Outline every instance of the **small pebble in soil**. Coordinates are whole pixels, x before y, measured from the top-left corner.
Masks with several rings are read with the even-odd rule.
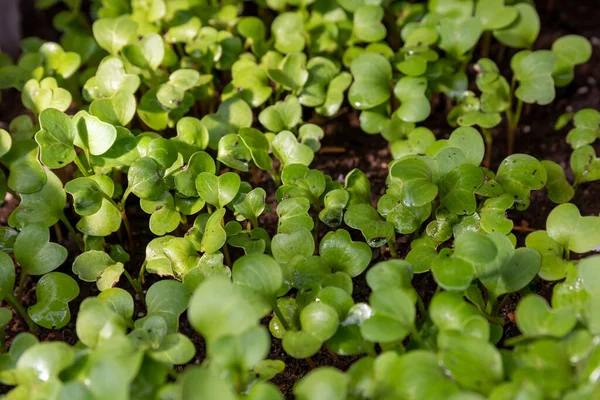
[[[144,317],[145,314],[143,312],[139,312],[137,315],[139,319],[140,318]]]
[[[589,88],[586,86],[584,86],[577,89],[577,94],[582,95],[587,94],[589,92]]]

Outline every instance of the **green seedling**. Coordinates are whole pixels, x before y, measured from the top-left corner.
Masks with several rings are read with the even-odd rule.
[[[574,121],[568,136],[572,174],[562,169],[564,160],[513,153],[495,167],[492,140],[505,115],[510,152],[526,104],[548,105],[575,78],[575,67],[590,61],[592,45],[575,34],[556,39],[549,50],[534,50],[541,20],[532,3],[497,0],[430,0],[426,2],[259,0],[249,8],[238,2],[133,1],[95,3],[90,16],[78,2],[66,1],[55,17],[56,43],[29,37],[21,42],[22,55],[15,61],[0,52],[0,85],[3,110],[28,111],[0,129],[0,196],[10,214],[0,232],[0,294],[7,308],[0,308],[0,382],[11,387],[6,399],[284,399],[281,390],[270,381],[285,370],[284,357],[296,358],[315,369],[298,380],[284,382],[298,399],[588,399],[597,395],[600,271],[599,256],[584,256],[600,247],[598,216],[583,216],[572,201],[577,186],[600,179],[600,167],[595,148],[600,119],[596,110],[584,109],[559,117],[556,130]],[[355,128],[389,141],[391,153],[385,182],[372,169],[342,171],[355,153],[361,165],[372,160],[355,151]],[[545,197],[558,204],[549,214],[545,230],[530,231],[523,212]],[[18,331],[25,325],[11,321],[14,310],[35,334],[39,327],[56,330],[55,339],[74,326],[73,346]],[[506,340],[505,311],[513,309],[520,335]],[[430,122],[445,106],[451,131]],[[280,342],[281,355],[270,361],[272,336]],[[539,280],[557,281],[542,299]],[[515,48],[506,78],[505,46]],[[336,367],[315,365],[327,351]],[[56,0],[40,0],[39,10],[48,10]],[[513,232],[528,231],[522,248]],[[4,105],[17,92],[22,105]],[[8,350],[4,338],[10,329],[12,340]],[[63,237],[61,220],[71,237]]]
[[[558,280],[564,278],[567,274],[571,252],[578,253],[585,253],[594,249],[600,244],[600,237],[597,233],[600,217],[592,216],[582,217],[577,207],[569,202],[555,207],[549,215],[546,224],[546,230],[541,230],[528,234],[526,241],[526,245],[539,251],[542,255],[542,268],[539,275],[547,280]]]
[[[51,272],[43,276],[38,282],[36,288],[37,303],[28,309],[28,314],[34,322],[43,327],[49,329],[59,329],[65,326],[69,322],[71,315],[68,303],[76,298],[79,294],[79,287],[76,281],[68,275],[58,272]]]
[[[571,146],[575,150],[586,145],[593,144],[599,136],[600,132],[600,113],[593,109],[582,109],[572,115],[574,128],[570,130],[567,136],[567,141]],[[572,118],[570,118],[563,124],[565,125]],[[561,129],[563,127],[557,127],[557,129]]]

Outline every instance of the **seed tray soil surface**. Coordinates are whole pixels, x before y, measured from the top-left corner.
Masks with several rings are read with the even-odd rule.
[[[526,107],[520,123],[515,145],[516,152],[529,154],[537,158],[555,161],[567,170],[567,176],[572,180],[568,166],[571,149],[564,139],[569,128],[557,132],[553,129],[556,118],[564,112],[600,107],[600,27],[593,17],[600,13],[600,3],[596,0],[582,0],[575,2],[535,1],[542,20],[542,29],[535,48],[549,48],[554,40],[565,34],[578,34],[587,37],[594,46],[593,58],[586,64],[576,68],[574,82],[566,88],[558,89],[556,99],[551,105]],[[379,136],[368,135],[360,131],[357,112],[346,106],[339,116],[323,125],[326,135],[311,167],[342,181],[344,176],[355,167],[365,172],[371,181],[373,205],[384,192],[388,163],[392,160],[388,144]],[[526,234],[531,230],[544,229],[547,216],[554,205],[542,191],[532,192],[531,206],[524,212],[509,214],[515,223],[519,245],[523,245]],[[273,379],[287,398],[292,398],[293,384],[312,369],[307,361],[294,359],[284,352],[278,339],[273,339],[269,358],[280,359],[286,363],[285,371]],[[146,244],[155,237],[148,228],[148,216],[141,211],[134,201],[127,205],[137,248],[129,265],[131,272],[137,273],[143,261]],[[55,331],[40,329],[39,340],[54,341],[58,340],[73,344],[78,340],[75,330],[76,313],[82,300],[98,293],[95,284],[80,282],[81,294],[71,305],[72,319],[66,327]],[[584,215],[600,214],[600,181],[581,185],[572,200]],[[57,35],[51,28],[52,12],[32,15],[38,23],[24,26],[25,36],[39,36],[49,40]],[[447,137],[452,130],[445,121],[444,102],[440,101],[425,124],[440,138]],[[338,357],[323,349],[311,359],[316,366],[330,365],[346,370],[358,357]],[[506,321],[505,338],[519,334],[513,322],[513,313],[521,295],[513,293],[502,309],[501,315]],[[494,145],[491,168],[495,169],[506,155],[505,126],[494,129]],[[198,352],[194,362],[198,363],[205,358],[205,342],[191,327],[184,313],[180,322],[180,330],[195,343]],[[427,304],[437,287],[430,273],[415,276],[414,285]],[[5,127],[12,118],[22,112],[19,101],[8,101],[8,94],[0,107],[0,127]],[[354,297],[356,301],[366,301],[370,292],[363,275],[354,280]],[[502,56],[499,44],[491,46],[490,56],[506,71],[512,52],[507,49]],[[6,329],[7,346],[19,332],[27,331],[27,326],[16,317]],[[0,224],[6,225],[8,216],[17,205],[17,201],[9,196],[0,208]],[[22,304],[27,307],[35,303],[35,282],[27,278]],[[266,189],[268,193],[274,193],[274,186],[266,173],[253,177],[243,176]],[[261,225],[274,234],[276,227],[276,215],[273,211],[261,217]],[[534,281],[532,289],[546,298],[551,296],[552,284]],[[403,258],[409,250],[410,236],[398,236],[398,254]],[[375,249],[372,264],[390,257],[389,253]],[[145,312],[143,299],[136,297],[136,315],[143,316]],[[72,258],[58,270],[70,274]],[[148,288],[157,278],[149,276],[144,287]],[[75,250],[74,244],[67,241],[64,245],[70,250]],[[128,283],[123,280],[119,286],[130,290]],[[0,393],[8,392],[8,387],[0,385]],[[24,13],[36,13],[31,8],[25,7]],[[469,73],[474,75],[474,70],[470,67]],[[23,21],[33,21],[28,17]]]

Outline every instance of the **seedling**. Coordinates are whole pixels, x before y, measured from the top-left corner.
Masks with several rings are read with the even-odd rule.
[[[600,178],[600,167],[594,147],[600,124],[599,112],[587,108],[560,117],[556,129],[575,123],[566,140],[573,147],[568,174],[554,154],[545,160],[517,152],[494,166],[493,134],[505,116],[510,153],[526,104],[548,105],[591,56],[592,46],[576,34],[556,39],[549,50],[532,50],[541,28],[539,14],[530,3],[495,0],[432,0],[425,2],[262,0],[251,6],[215,0],[202,5],[156,1],[102,2],[93,8],[91,24],[78,3],[69,1],[53,22],[60,34],[56,42],[25,38],[18,61],[0,53],[0,88],[6,102],[20,92],[21,101],[8,108],[22,113],[0,131],[0,195],[13,209],[0,233],[0,345],[0,382],[13,387],[8,398],[55,399],[158,398],[283,399],[279,388],[288,387],[298,399],[463,398],[591,398],[597,392],[599,257],[585,254],[600,247],[600,216],[582,216],[573,200],[577,186]],[[351,148],[358,127],[367,134],[381,134],[390,144],[392,158],[363,171],[357,168],[347,171],[343,152],[353,152],[362,166],[371,156]],[[268,382],[285,369],[284,356],[303,375],[302,362],[314,369],[296,382]],[[548,216],[545,231],[520,222],[545,209],[544,197],[557,204]],[[491,53],[506,46],[518,49],[510,61]],[[53,341],[74,328],[76,345]],[[505,340],[509,315],[521,334]],[[542,298],[540,280],[557,281]],[[20,332],[25,324],[11,322],[15,310],[32,333]],[[443,108],[450,129],[436,123]],[[54,0],[37,1],[42,10],[54,5]],[[515,232],[527,231],[524,248]],[[335,131],[347,136],[342,148]],[[375,168],[387,169],[385,181]],[[8,352],[4,336],[12,337]]]

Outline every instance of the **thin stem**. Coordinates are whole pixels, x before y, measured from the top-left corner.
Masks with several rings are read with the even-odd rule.
[[[509,155],[513,153],[516,133],[523,107],[523,102],[519,99],[517,103],[517,107],[515,113],[509,115],[510,117],[508,121],[508,148],[507,150]]]
[[[124,269],[123,272],[129,282],[133,288],[138,294],[142,294],[142,290],[141,287],[136,280],[134,280],[126,269]]]
[[[491,31],[487,31],[483,33],[482,41],[481,54],[481,58],[487,58],[489,54],[489,51],[491,43]]]
[[[396,246],[396,237],[394,233],[394,236],[387,242],[391,256],[394,258],[397,258],[398,256]]]
[[[60,219],[60,220],[66,227],[70,234],[76,242],[80,250],[80,251],[84,252],[85,250],[85,246],[83,240],[80,235],[76,232],[74,228],[71,224],[66,217],[66,216],[62,215]]]
[[[568,261],[570,260],[570,250],[569,248],[565,248],[564,255],[565,259]]]
[[[83,176],[87,177],[89,176],[89,172],[82,163],[79,157],[79,155],[76,155],[74,159],[74,161],[79,170],[83,175]]]
[[[390,2],[384,14],[384,22],[388,32],[391,34],[387,35],[387,40],[394,52],[397,52],[401,46],[401,34],[397,25],[396,20],[395,14],[391,6],[391,2]]]
[[[269,171],[273,180],[277,187],[281,186],[281,179],[278,173],[273,169]]]
[[[418,343],[423,347],[425,347],[425,344],[420,333],[419,332],[416,328],[413,328],[411,332],[411,337]]]
[[[232,265],[230,255],[228,250],[228,246],[226,243],[223,247],[223,251],[225,262],[225,264],[229,267],[233,266]]]
[[[135,242],[134,242],[132,230],[125,210],[122,210],[120,214],[125,227],[125,229],[127,233],[130,250],[133,253],[135,250]]]
[[[139,272],[137,281],[140,288],[144,283],[144,276],[146,268],[146,262],[145,260],[141,267]]]
[[[496,309],[495,315],[498,315],[502,309],[509,300],[510,298],[509,294],[505,294],[501,301],[500,302],[497,306],[497,311]]]
[[[104,194],[104,198],[112,204],[116,209],[120,211],[120,215],[124,225],[127,234],[130,251],[133,252],[135,251],[135,243],[133,239],[132,229],[128,220],[125,208],[125,203],[126,197],[124,196],[130,194],[126,191],[123,196],[122,200],[119,205],[108,195]]]
[[[177,53],[179,54],[179,58],[181,58],[185,57],[185,52],[183,47],[181,43],[176,43],[175,45]]]
[[[118,211],[123,211],[125,208],[125,204],[127,199],[131,192],[130,188],[128,187],[124,192],[122,197],[117,207],[120,210]]]
[[[336,365],[339,369],[341,369],[343,368],[343,364],[341,360],[338,355],[326,346],[325,347],[326,349],[332,357]]]
[[[320,225],[319,212],[317,212],[314,219],[313,236],[314,241],[315,245],[315,249],[314,251],[315,255],[318,255],[319,243],[319,231]]]
[[[28,326],[30,331],[33,333],[37,333],[38,329],[37,325],[34,322],[29,316],[24,308],[19,301],[12,293],[8,293],[5,298],[5,299],[21,317]]]
[[[417,296],[417,307],[422,317],[426,320],[429,318],[428,313],[425,306],[421,296]]]
[[[17,298],[19,301],[22,297],[22,293],[24,285],[25,280],[27,276],[22,270],[21,272],[18,289],[17,292]]]
[[[62,234],[62,232],[58,223],[56,223],[55,225],[54,223],[54,228],[57,240],[57,241],[59,244],[63,244],[64,242],[64,238]]]
[[[249,221],[251,225],[249,230],[256,228],[260,227],[259,226],[258,222],[258,218],[255,217],[251,218],[250,221]]]
[[[315,363],[314,362],[311,357],[309,357],[305,359],[307,363],[311,369],[312,370],[316,369],[317,368]]]
[[[5,335],[5,331],[4,327],[1,327],[0,330],[0,353],[2,353],[3,354],[7,352],[6,346]]]
[[[286,331],[290,329],[289,325],[285,317],[279,308],[275,300],[272,305],[273,309],[274,312]]]
[[[489,129],[483,128],[482,130],[482,134],[484,138],[486,148],[485,153],[484,166],[489,169],[491,165],[492,153],[493,137],[491,132]]]
[[[494,314],[494,310],[496,310],[498,304],[497,299],[494,295],[494,294],[488,291],[488,296],[486,307],[486,311],[489,315],[493,315]]]

